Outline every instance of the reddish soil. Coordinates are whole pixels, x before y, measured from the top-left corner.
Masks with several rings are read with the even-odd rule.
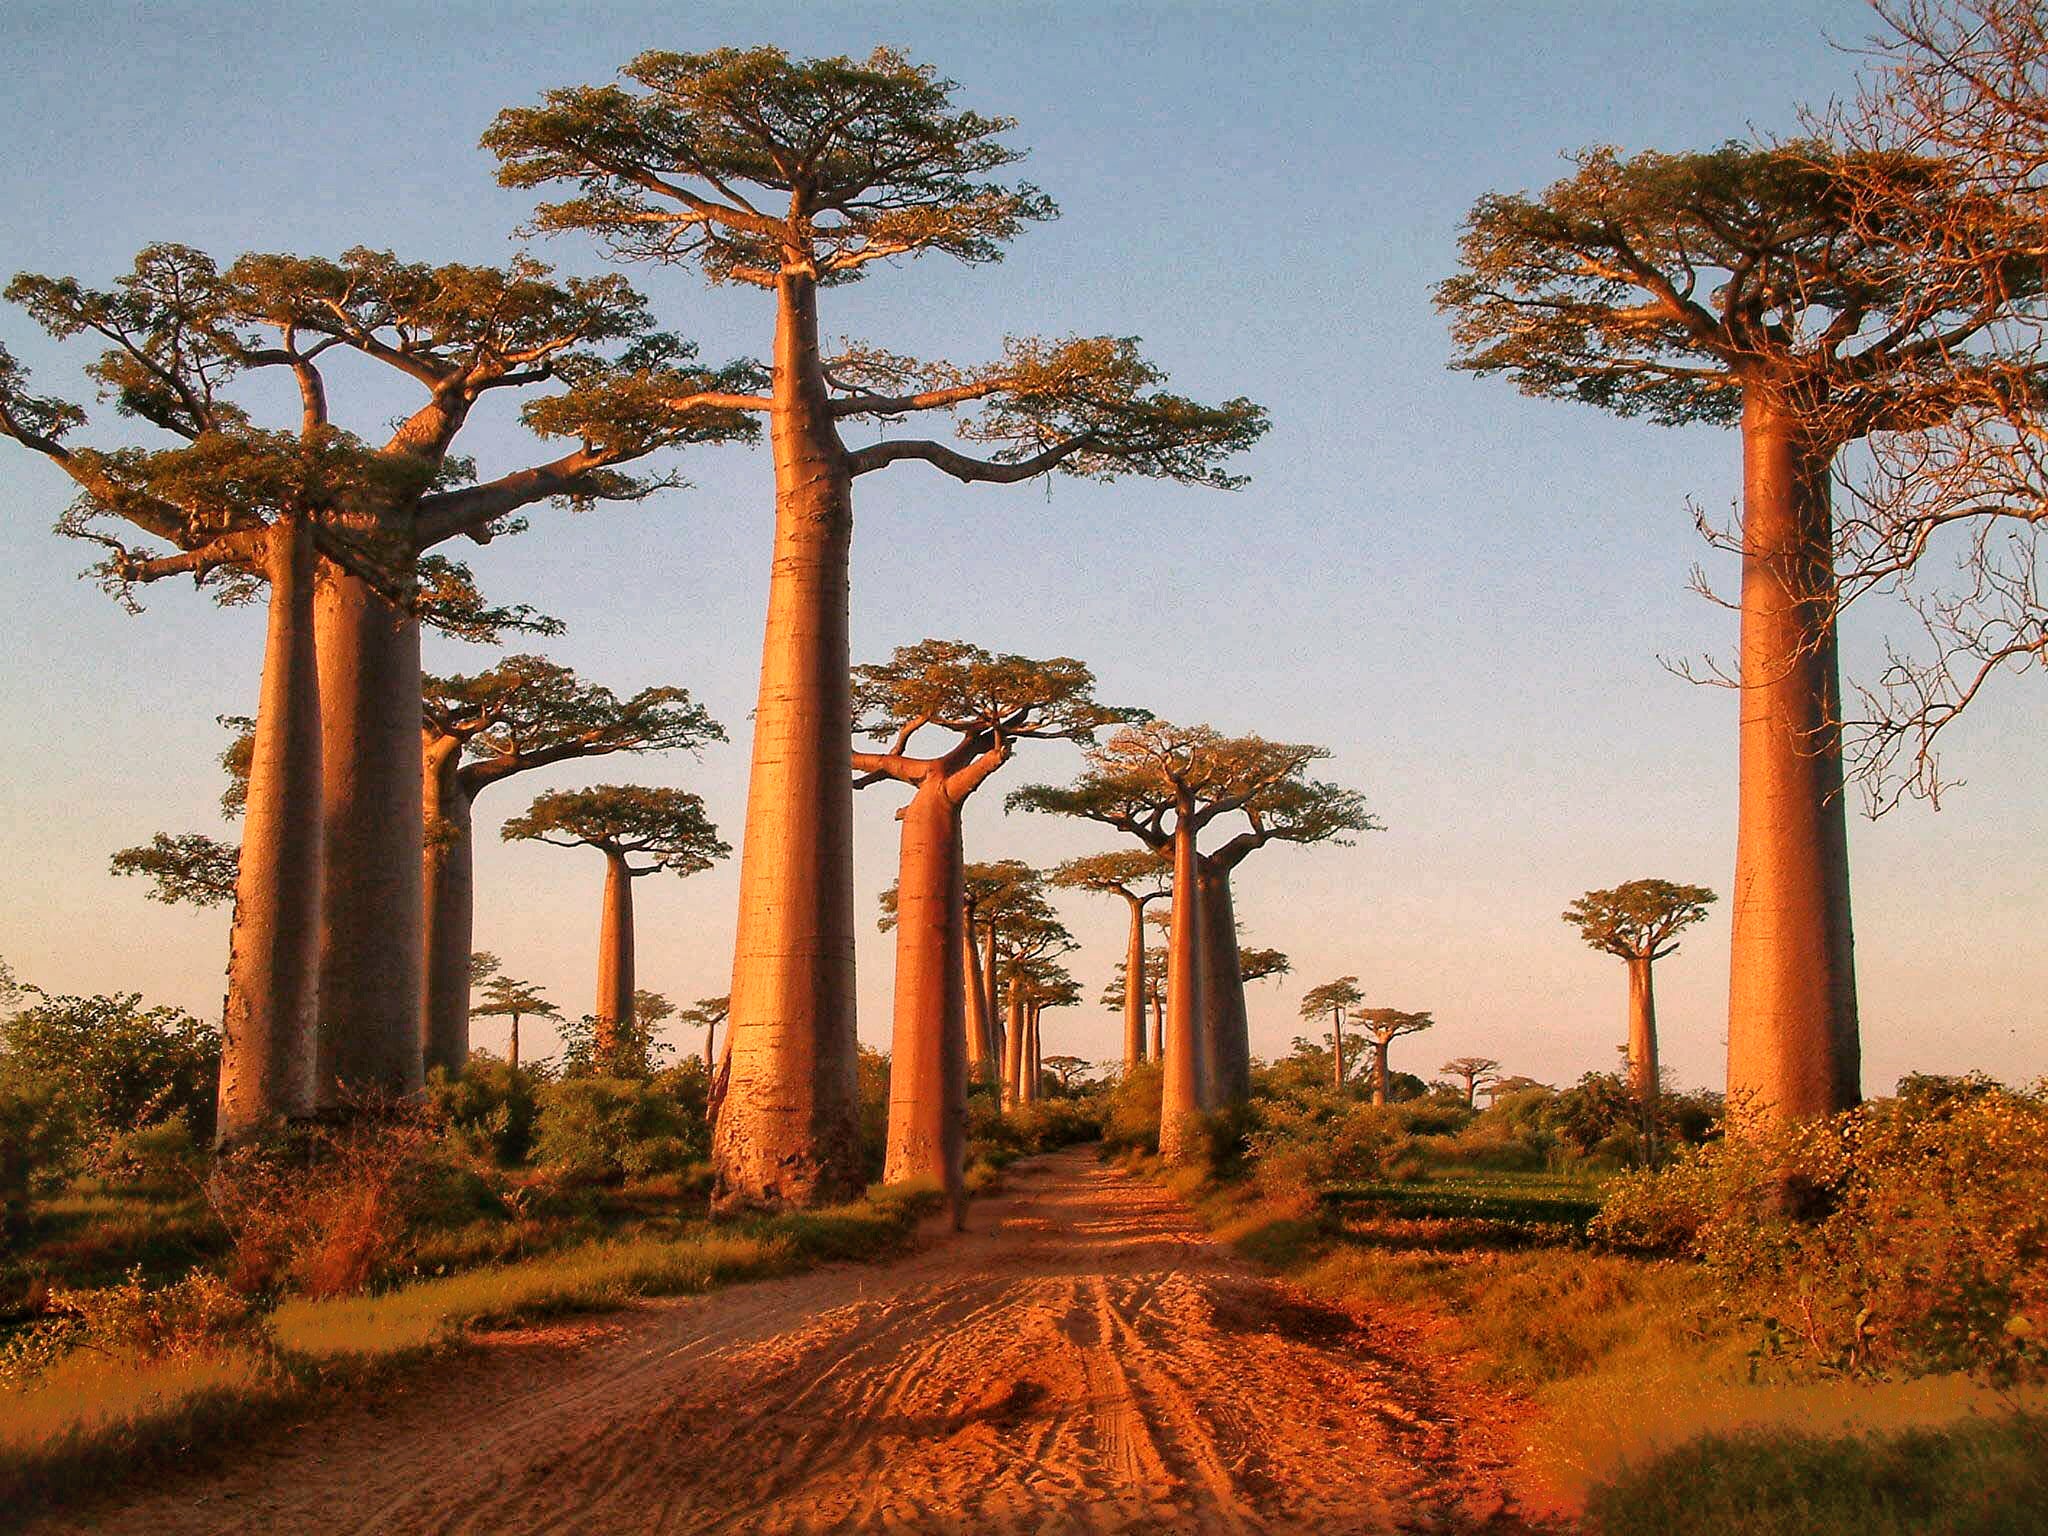
[[[1377,1326],[1257,1276],[1164,1192],[1099,1163],[1084,1149],[1013,1168],[1005,1192],[975,1205],[968,1235],[935,1232],[917,1255],[885,1267],[847,1265],[685,1300],[651,1303],[593,1322],[493,1335],[475,1352],[257,1441],[236,1464],[109,1499],[38,1529],[143,1536],[238,1532],[703,1533],[1511,1532],[1527,1529],[1508,1506],[1509,1414],[1461,1383],[1410,1327]]]

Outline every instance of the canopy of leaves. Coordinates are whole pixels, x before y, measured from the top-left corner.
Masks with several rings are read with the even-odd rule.
[[[1383,1044],[1401,1036],[1432,1028],[1435,1021],[1429,1012],[1409,1012],[1382,1007],[1359,1010],[1353,1017],[1357,1026],[1376,1042]]]
[[[961,641],[927,640],[897,649],[887,662],[853,668],[855,732],[879,740],[893,740],[892,753],[904,752],[919,730],[931,726],[980,745],[1019,737],[1091,741],[1097,728],[1130,719],[1133,712],[1100,705],[1093,700],[1094,677],[1086,665],[1066,656],[1044,660],[994,653]]]
[[[145,877],[152,882],[151,899],[168,904],[189,904],[203,907],[229,903],[235,899],[240,848],[199,833],[173,835],[157,833],[148,844],[116,851],[111,860],[112,873]]]
[[[530,1017],[559,1018],[560,1011],[536,984],[501,975],[493,975],[483,983],[481,1001],[472,1005],[471,1013],[486,1017]]]
[[[11,1071],[26,1072],[56,1084],[67,1111],[91,1139],[158,1123],[183,1114],[199,1137],[212,1134],[220,1061],[220,1030],[171,1006],[143,1008],[140,994],[83,997],[51,995],[30,988],[34,1003],[0,1023],[0,1054]]]
[[[1684,928],[1703,920],[1717,895],[1707,888],[1651,879],[1631,881],[1612,889],[1589,891],[1577,899],[1561,915],[1563,921],[1578,928],[1587,945],[1624,958],[1661,958],[1678,948],[1674,937]]]
[[[1239,964],[1240,980],[1250,982],[1285,974],[1291,971],[1291,961],[1285,953],[1276,949],[1241,946],[1239,950]]]
[[[1310,989],[1302,998],[1299,1011],[1302,1018],[1317,1018],[1333,1012],[1345,1012],[1363,1002],[1364,994],[1359,990],[1357,977],[1348,975]]]
[[[714,1028],[726,1021],[730,1010],[730,995],[699,999],[691,1006],[680,1011],[677,1016],[679,1024],[694,1028]]]
[[[1065,889],[1123,893],[1134,898],[1162,898],[1170,894],[1172,879],[1172,859],[1160,850],[1148,848],[1114,850],[1070,860],[1056,867],[1048,878],[1051,885]]]
[[[536,840],[560,846],[589,846],[627,858],[633,874],[653,873],[665,869],[684,876],[704,870],[731,852],[706,816],[700,796],[673,788],[617,785],[601,785],[586,789],[546,792],[536,798],[526,812],[505,821],[500,833],[505,840]]]
[[[1045,875],[1024,861],[1012,859],[967,863],[964,872],[965,891],[978,922],[1001,924],[1017,913],[1047,910],[1044,898]]]
[[[1705,153],[1622,155],[1603,146],[1579,154],[1575,173],[1536,196],[1494,194],[1475,204],[1460,240],[1462,271],[1437,288],[1438,307],[1451,313],[1461,370],[1508,373],[1526,393],[1568,398],[1665,423],[1735,422],[1747,389],[1765,384],[1808,417],[1808,429],[1837,444],[1881,428],[1937,418],[1953,407],[1955,378],[1972,367],[1966,348],[2014,306],[2039,295],[2043,273],[2037,240],[2021,236],[1994,201],[1968,186],[1954,163],[1893,151],[1849,151],[1811,140],[1761,147],[1732,142]],[[1938,275],[1913,255],[1932,244],[1946,252]]]

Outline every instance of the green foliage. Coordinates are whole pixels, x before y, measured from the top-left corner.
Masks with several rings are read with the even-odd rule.
[[[189,904],[203,907],[225,904],[234,901],[239,864],[239,847],[199,833],[173,835],[156,833],[149,844],[116,851],[110,862],[114,874],[141,876],[153,882],[150,898],[166,904]]]
[[[110,1136],[95,1152],[95,1172],[106,1184],[139,1193],[170,1195],[196,1190],[204,1178],[205,1152],[194,1137],[190,1124],[182,1114]]]
[[[1969,1370],[1997,1382],[2040,1376],[2048,1361],[2048,1216],[2039,1194],[2048,1184],[2048,1086],[2019,1091],[1988,1089],[1878,1101],[1827,1119],[1723,1141],[1683,1156],[1666,1172],[1628,1175],[1613,1184],[1594,1234],[1615,1247],[1696,1257],[1715,1279],[1722,1307],[1756,1330],[1759,1364],[1782,1358],[1796,1365],[1861,1373]]]
[[[726,740],[722,727],[680,687],[648,687],[623,700],[607,687],[582,681],[571,669],[536,655],[518,654],[503,657],[487,670],[474,675],[428,676],[422,681],[427,722],[442,734],[461,737],[472,785],[488,784],[518,769],[615,752],[693,751],[708,742]]]
[[[619,857],[649,861],[630,870],[635,875],[671,870],[683,877],[706,869],[732,851],[706,816],[700,796],[669,787],[602,785],[580,790],[552,791],[539,795],[525,813],[508,819],[500,829],[504,840],[537,840],[560,846],[590,846]]]
[[[541,1088],[534,1158],[540,1167],[570,1181],[613,1184],[629,1179],[681,1172],[709,1155],[709,1133],[704,1117],[704,1084],[701,1062],[693,1061],[649,1080],[588,1075],[562,1078]]]
[[[1162,1070],[1157,1062],[1145,1062],[1130,1068],[1108,1091],[1102,1133],[1105,1150],[1113,1154],[1132,1153],[1155,1157],[1158,1150],[1163,1084]]]
[[[1655,879],[1630,881],[1614,889],[1589,891],[1574,901],[1561,916],[1563,921],[1578,928],[1587,945],[1624,958],[1662,958],[1676,949],[1675,937],[1684,928],[1703,920],[1716,895],[1705,887],[1682,885]]]
[[[0,1056],[0,1226],[11,1232],[25,1222],[30,1200],[61,1188],[73,1173],[81,1130],[64,1084],[54,1076],[27,1070]]]
[[[871,1181],[880,1178],[886,1159],[890,1071],[890,1055],[862,1045],[857,1047],[857,1101],[860,1136],[866,1175]]]
[[[31,1074],[54,1082],[66,1112],[87,1148],[116,1135],[183,1115],[195,1130],[212,1133],[220,1067],[219,1029],[170,1006],[143,1008],[140,994],[82,997],[36,993],[34,1004],[0,1023],[0,1055],[10,1075]]]
[[[539,1098],[546,1079],[540,1068],[524,1065],[515,1067],[496,1057],[474,1052],[459,1074],[451,1075],[443,1067],[434,1067],[427,1080],[427,1096],[431,1114],[441,1124],[449,1143],[462,1153],[506,1168],[523,1164],[532,1150],[539,1110]]]
[[[660,1070],[664,1059],[675,1052],[674,1044],[656,1038],[657,1020],[637,1016],[616,1022],[587,1015],[560,1023],[558,1031],[563,1047],[559,1074],[564,1078],[595,1076],[647,1082]],[[609,1036],[609,1044],[600,1045],[601,1038]]]

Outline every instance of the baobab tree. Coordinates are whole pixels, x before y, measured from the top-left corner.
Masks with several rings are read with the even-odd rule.
[[[126,413],[166,432],[173,446],[73,451],[64,440],[84,415],[69,404],[32,395],[12,358],[0,357],[0,429],[64,468],[84,493],[61,526],[110,550],[101,576],[124,594],[137,583],[185,573],[238,597],[259,581],[270,585],[270,625],[233,940],[221,1126],[227,1136],[352,1087],[404,1093],[421,1082],[422,858],[417,601],[426,551],[458,535],[484,540],[516,528],[514,513],[550,499],[611,500],[651,489],[617,467],[679,442],[748,435],[751,417],[670,407],[705,378],[682,343],[655,335],[641,298],[618,276],[552,281],[547,268],[524,258],[504,268],[417,265],[359,248],[336,260],[249,254],[225,270],[190,247],[152,245],[110,290],[24,273],[6,293],[56,336],[92,335],[111,345],[92,369]],[[476,404],[492,391],[530,388],[559,377],[567,390],[528,401],[527,428],[579,444],[552,460],[474,484],[452,447]],[[322,357],[334,348],[396,371],[428,395],[380,447],[334,424]],[[231,384],[280,369],[296,384],[297,422],[290,431],[259,428]],[[105,531],[123,520],[172,551],[150,554]]]
[[[2022,237],[1953,161],[1902,152],[1842,150],[1818,140],[1759,147],[1734,143],[1696,155],[1581,153],[1575,174],[1536,197],[1491,194],[1474,206],[1461,235],[1462,271],[1438,287],[1438,305],[1453,314],[1461,370],[1510,375],[1527,394],[1568,398],[1667,424],[1740,424],[1742,439],[1740,706],[1737,875],[1731,941],[1729,1096],[1761,1121],[1797,1120],[1853,1106],[1860,1094],[1836,631],[1841,602],[1830,476],[1838,453],[1873,434],[1925,428],[1950,416],[1979,388],[2000,378],[2001,322],[2039,290],[2038,240]],[[1931,239],[1949,251],[1939,275],[1911,256]]]
[[[152,882],[151,899],[164,903],[209,907],[234,901],[240,861],[240,847],[200,833],[176,834],[156,833],[149,844],[118,850],[111,858],[112,873],[144,877]]]
[[[1075,1088],[1093,1068],[1093,1063],[1076,1056],[1062,1054],[1043,1057],[1041,1065],[1043,1071],[1053,1077],[1061,1095],[1072,1095]]]
[[[1304,994],[1299,1010],[1302,1019],[1316,1019],[1328,1013],[1331,1023],[1334,1060],[1333,1089],[1341,1091],[1345,1085],[1347,1073],[1343,1029],[1346,1012],[1365,1001],[1355,975],[1347,975],[1313,988]]]
[[[998,929],[997,944],[1006,1015],[1002,1083],[1003,1102],[1006,1108],[1029,1096],[1030,1006],[1037,998],[1040,985],[1053,981],[1057,958],[1077,947],[1069,931],[1041,896],[1034,905],[1022,904]]]
[[[521,1042],[520,1027],[523,1017],[561,1019],[560,1010],[536,984],[514,979],[501,973],[492,975],[482,983],[483,994],[481,1004],[473,1007],[472,1012],[478,1017],[505,1017],[509,1019],[507,1061],[514,1069],[520,1065]]]
[[[1130,921],[1126,958],[1118,975],[1138,977],[1138,985],[1118,987],[1118,1004],[1124,1015],[1123,1065],[1127,1072],[1146,1059],[1145,1025],[1147,1006],[1144,919],[1146,905],[1171,895],[1172,861],[1163,851],[1150,848],[1113,850],[1068,861],[1051,872],[1049,883],[1060,888],[1115,894],[1127,904]]]
[[[1091,670],[1072,658],[1039,659],[992,653],[962,641],[929,640],[898,648],[888,661],[853,670],[854,732],[887,744],[883,750],[852,753],[856,789],[888,781],[912,787],[912,798],[899,814],[902,828],[895,920],[897,947],[885,1181],[939,1177],[959,1226],[965,1217],[966,973],[965,858],[960,824],[965,804],[979,786],[1006,764],[1020,741],[1036,738],[1092,742],[1096,729],[1130,716],[1095,702]],[[936,755],[913,756],[918,738],[929,731],[944,738]]]
[[[1167,956],[1165,948],[1153,947],[1145,949],[1141,974],[1146,1002],[1150,1012],[1150,1037],[1145,1059],[1157,1062],[1163,1060],[1164,1026],[1164,1002]],[[1128,961],[1119,961],[1100,998],[1102,1007],[1121,1013],[1127,1005]],[[1147,921],[1157,922],[1166,914],[1154,913]]]
[[[1480,1087],[1491,1082],[1500,1064],[1498,1060],[1479,1056],[1460,1056],[1445,1063],[1438,1069],[1461,1082],[1467,1108],[1476,1108],[1476,1094]]]
[[[1254,736],[1229,738],[1206,726],[1181,727],[1157,719],[1125,728],[1088,754],[1084,774],[1071,786],[1029,785],[1010,796],[1009,806],[1095,820],[1130,834],[1152,850],[1172,849],[1174,897],[1168,954],[1166,1039],[1163,1066],[1161,1156],[1175,1162],[1194,1153],[1189,1117],[1220,1102],[1208,1041],[1209,937],[1202,911],[1200,829],[1283,781],[1298,777],[1306,764],[1325,754],[1315,747],[1273,742]],[[1229,990],[1236,993],[1233,925]]]
[[[601,1060],[617,1042],[617,1031],[634,1020],[634,934],[632,880],[667,870],[683,877],[707,869],[730,851],[705,815],[701,798],[686,791],[662,787],[601,785],[586,789],[543,793],[520,815],[504,822],[500,835],[506,840],[534,840],[560,847],[590,847],[605,855],[606,875],[600,937],[593,1052]]]
[[[711,281],[755,286],[774,296],[771,390],[730,400],[767,417],[776,460],[776,531],[742,868],[733,996],[734,1071],[715,1151],[721,1203],[810,1203],[854,1192],[860,1180],[855,1122],[848,627],[848,571],[854,480],[902,461],[921,461],[962,482],[1019,483],[1054,472],[1104,479],[1133,473],[1220,488],[1239,483],[1219,466],[1265,432],[1265,412],[1242,398],[1210,407],[1170,392],[1130,338],[1013,339],[993,364],[924,363],[868,346],[828,357],[819,348],[819,290],[862,279],[874,262],[935,253],[976,264],[998,260],[1007,241],[1056,209],[1038,189],[989,179],[1022,156],[1002,141],[1013,122],[955,108],[953,83],[885,48],[864,59],[793,60],[776,48],[641,54],[624,69],[627,84],[550,90],[539,106],[502,111],[485,139],[508,186],[574,185],[577,196],[540,208],[540,229],[587,231],[625,258],[697,265]],[[843,428],[972,406],[956,437],[995,450],[983,458],[941,439],[899,436],[849,448]]]
[[[969,1008],[979,1007],[986,1021],[985,1076],[992,1081],[1001,1081],[1005,1031],[999,995],[999,970],[1000,936],[1005,926],[1019,917],[1032,918],[1044,909],[1045,876],[1023,860],[1010,859],[967,863],[963,882],[969,936],[979,947],[979,1001],[970,1001]],[[970,1071],[973,1064],[973,1049],[970,1045]]]
[[[1429,1012],[1409,1012],[1388,1008],[1360,1009],[1354,1016],[1354,1021],[1371,1046],[1373,1052],[1371,1069],[1372,1101],[1376,1106],[1387,1103],[1389,1080],[1389,1049],[1394,1039],[1433,1027],[1433,1018]]]
[[[1706,917],[1708,906],[1718,898],[1707,888],[1650,879],[1627,882],[1612,889],[1587,891],[1564,911],[1561,919],[1576,928],[1589,946],[1624,959],[1628,968],[1628,1027],[1626,1055],[1631,1092],[1646,1107],[1659,1095],[1659,1072],[1652,965],[1677,949],[1677,934]]]
[[[715,1040],[718,1027],[724,1023],[729,1012],[730,997],[700,998],[679,1014],[679,1022],[687,1027],[702,1028],[705,1032],[705,1043],[703,1057],[707,1078],[716,1071]]]
[[[468,985],[462,969],[471,944],[474,916],[473,804],[486,787],[516,775],[559,763],[621,752],[691,751],[726,738],[721,727],[680,687],[652,687],[622,699],[607,688],[580,680],[571,669],[535,655],[510,655],[482,673],[423,679],[425,954],[425,1065],[457,1070],[468,1055]]]
[[[1035,1102],[1044,1097],[1045,1060],[1042,1053],[1041,1018],[1046,1009],[1072,1006],[1080,1001],[1079,983],[1064,966],[1049,960],[1040,960],[1012,979],[1011,987],[1022,994],[1024,1043],[1019,1097],[1022,1102]]]

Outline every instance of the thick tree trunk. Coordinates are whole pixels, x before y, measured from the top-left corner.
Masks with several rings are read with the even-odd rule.
[[[1043,1076],[1040,1034],[1041,1007],[1033,1006],[1028,1010],[1026,1023],[1027,1037],[1023,1098],[1025,1102],[1036,1102],[1043,1097]]]
[[[1659,1073],[1651,958],[1647,954],[1627,959],[1629,994],[1629,1024],[1627,1056],[1629,1086],[1633,1096],[1646,1105],[1655,1100],[1659,1092]]]
[[[1157,1064],[1164,1061],[1164,999],[1156,990],[1151,995],[1151,1033],[1149,1059]]]
[[[896,965],[885,1180],[893,1183],[915,1178],[936,1178],[944,1188],[956,1229],[965,1226],[964,1164],[966,1069],[964,994],[966,982],[962,842],[959,808],[948,794],[944,776],[935,774],[920,785],[902,815],[898,892]]]
[[[1019,1103],[1024,1073],[1024,1053],[1026,1044],[1024,1022],[1025,1009],[1019,987],[1013,981],[1008,990],[1006,1009],[1007,1016],[1004,1039],[1002,1095],[1005,1109]]]
[[[996,924],[992,921],[984,924],[981,963],[982,988],[986,999],[986,1011],[989,1040],[988,1054],[991,1074],[999,1083],[1002,1079],[1006,1032],[998,1004],[999,993],[997,944],[998,936]]]
[[[425,747],[423,765],[425,964],[424,1031],[426,1069],[441,1067],[452,1074],[461,1072],[470,1051],[470,962],[473,940],[474,886],[472,801],[459,776],[462,743],[453,737],[432,740]]]
[[[832,421],[818,352],[815,279],[786,273],[779,281],[771,424],[777,487],[774,551],[740,879],[739,914],[728,1035],[732,1050],[731,1077],[714,1147],[717,1207],[814,1205],[857,1194],[862,1182],[857,1106],[852,865],[851,709],[848,631],[848,563],[853,520],[847,457]]]
[[[632,1024],[635,983],[635,939],[632,886],[633,878],[625,854],[608,851],[599,939],[594,1044],[599,1056],[606,1056],[617,1046],[621,1028]]]
[[[1334,1062],[1333,1087],[1340,1092],[1345,1085],[1346,1067],[1344,1051],[1343,1022],[1343,1012],[1340,1008],[1333,1011],[1333,1042]]]
[[[359,578],[324,562],[314,601],[321,686],[324,825],[318,1100],[323,1107],[339,1106],[353,1095],[404,1096],[423,1086],[422,1012],[424,939],[420,639],[417,617],[386,600]]]
[[[1126,992],[1124,1011],[1124,1068],[1127,1074],[1145,1060],[1145,1014],[1146,1010],[1144,901],[1125,895],[1130,911],[1130,925],[1125,966]]]
[[[1860,1061],[1842,765],[1828,452],[1814,447],[1758,388],[1745,405],[1739,808],[1731,948],[1728,1097],[1732,1120],[1762,1126],[1820,1116],[1853,1106],[1860,1098]]]
[[[1388,1101],[1389,1081],[1389,1042],[1375,1039],[1372,1043],[1373,1049],[1372,1074],[1372,1104],[1384,1106]]]
[[[995,1075],[995,1061],[991,1051],[990,1004],[984,985],[975,939],[972,915],[963,906],[960,936],[963,1019],[967,1074],[970,1082],[992,1081]]]
[[[1248,1101],[1251,1091],[1247,1009],[1228,868],[1203,859],[1201,905],[1205,989],[1204,1042],[1209,1085],[1208,1107]]]
[[[319,680],[314,621],[315,554],[309,529],[281,520],[269,536],[265,568],[270,587],[265,656],[248,788],[245,828],[237,880],[224,1020],[217,1137],[224,1144],[310,1111],[314,1104],[322,858],[322,754]]]
[[[1202,961],[1203,913],[1195,830],[1184,808],[1178,816],[1174,842],[1174,897],[1169,943],[1160,1138],[1160,1155],[1169,1162],[1187,1160],[1199,1150],[1193,1123],[1196,1114],[1208,1107],[1204,1094],[1208,1076],[1204,1060],[1205,980]]]

